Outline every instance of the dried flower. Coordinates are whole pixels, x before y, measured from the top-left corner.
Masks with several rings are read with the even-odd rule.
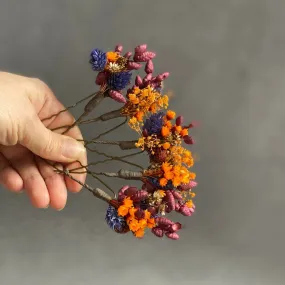
[[[107,62],[107,58],[106,53],[98,49],[93,49],[90,55],[90,61],[89,61],[91,65],[93,70],[96,71],[100,71],[104,70],[105,66]]]

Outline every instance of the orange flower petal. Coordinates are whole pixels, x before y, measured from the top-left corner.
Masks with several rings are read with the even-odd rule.
[[[138,229],[140,230],[135,231],[135,233],[134,233],[137,238],[142,238],[144,235],[144,230],[142,229]]]
[[[123,217],[127,215],[128,213],[128,208],[123,205],[121,205],[118,209],[118,214],[119,216],[123,216]]]
[[[166,114],[168,120],[171,120],[175,118],[176,114],[174,111],[168,110]]]
[[[167,180],[166,178],[161,178],[159,182],[162,187],[166,186],[168,181]]]
[[[167,137],[170,133],[170,131],[168,127],[164,126],[163,126],[161,130],[161,132],[162,136]]]
[[[163,148],[166,150],[170,148],[170,143],[169,142],[165,142],[163,145]]]

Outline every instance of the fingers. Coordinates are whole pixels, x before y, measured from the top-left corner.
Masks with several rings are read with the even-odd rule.
[[[63,175],[56,173],[55,172],[53,167],[49,165],[44,161],[41,158],[37,157],[36,160],[39,170],[44,180],[48,190],[50,198],[50,207],[53,208],[57,210],[61,210],[65,207],[67,200],[67,191],[65,181]],[[62,169],[62,166],[58,165],[57,164],[57,168]]]
[[[23,181],[21,177],[10,164],[8,160],[0,153],[0,182],[4,187],[13,192],[20,193],[23,187]]]
[[[34,155],[31,153],[22,149],[18,150],[10,147],[6,147],[2,152],[5,156],[7,160],[9,160],[14,169],[16,170],[22,179],[23,183],[23,186],[33,205],[38,208],[47,208],[50,202],[49,193],[46,185],[44,180],[39,171],[34,160]]]
[[[43,158],[59,162],[63,162],[68,163],[76,160],[80,158],[86,154],[86,150],[82,144],[78,142],[74,139],[68,136],[58,134],[50,130],[45,127],[37,116],[35,116],[34,119],[24,126],[23,137],[19,141],[20,144],[27,148],[35,154]]]

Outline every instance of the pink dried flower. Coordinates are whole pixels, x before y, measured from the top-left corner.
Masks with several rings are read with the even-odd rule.
[[[146,74],[153,73],[154,69],[154,66],[152,60],[148,60],[145,67],[145,72],[148,73]]]
[[[127,60],[128,59],[132,56],[132,52],[128,52],[127,53],[126,52],[124,56]]]
[[[163,230],[157,227],[153,227],[155,228],[152,228],[152,233],[158,237],[163,237]]]
[[[103,85],[106,81],[106,74],[103,72],[99,72],[97,75],[95,83],[98,85]]]
[[[159,217],[155,219],[159,227],[160,226],[170,226],[174,224],[175,223],[170,220],[166,218],[162,217]]]
[[[188,136],[184,136],[183,139],[185,143],[191,145],[189,144],[194,144],[194,139],[190,136],[186,135]]]
[[[173,240],[178,240],[179,239],[179,235],[178,234],[174,232],[175,233],[166,233],[165,235],[169,238]]]
[[[199,184],[195,181],[190,181],[189,183],[180,185],[178,188],[178,189],[183,191],[187,191],[197,186]]]
[[[143,81],[142,79],[138,74],[135,79],[135,85],[139,86],[137,87],[142,87]]]
[[[132,195],[132,199],[134,202],[138,202],[147,198],[148,194],[148,192],[143,190],[140,190],[136,192],[136,193]]]
[[[183,200],[183,199],[182,195],[178,192],[174,190],[171,191],[171,192],[175,199],[179,200]]]
[[[125,97],[118,91],[114,90],[110,90],[109,92],[109,96],[116,101],[120,103],[126,103],[127,101]]]
[[[147,49],[147,45],[145,44],[141,44],[143,45],[138,45],[135,49],[135,53],[137,54],[141,54],[145,52]]]
[[[167,206],[167,211],[168,213],[174,210],[175,208],[175,200],[173,195],[170,191],[166,191],[165,202],[166,200]]]
[[[193,208],[189,208],[185,205],[182,205],[179,210],[180,213],[185,216],[191,216],[193,212],[191,211],[193,210],[189,210]]]
[[[130,61],[128,61],[127,66],[126,66],[128,70],[137,70],[141,68],[142,66],[142,64],[136,62]]]
[[[125,190],[124,194],[129,197],[130,197],[135,194],[138,190],[138,188],[134,187],[129,187],[129,188]]]
[[[115,48],[115,52],[121,53],[123,49],[123,46],[121,45],[117,45]]]
[[[161,74],[160,73],[157,77],[156,75],[155,82],[160,82],[164,80],[169,77],[170,73],[169,75],[169,72],[165,72]]]
[[[134,61],[139,62],[147,62],[149,60],[153,59],[156,55],[156,53],[148,51],[144,52],[141,54],[137,54],[137,52],[134,56]]]
[[[182,225],[181,224],[177,222],[178,223],[173,224],[169,229],[169,232],[176,232],[182,228]]]
[[[176,124],[177,126],[181,126],[183,123],[183,117],[182,116],[178,116],[176,120]]]

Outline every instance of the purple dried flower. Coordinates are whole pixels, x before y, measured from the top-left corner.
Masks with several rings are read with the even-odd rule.
[[[107,80],[107,83],[110,88],[110,89],[118,91],[123,90],[130,82],[132,74],[129,72],[121,72],[117,73],[111,73]]]
[[[126,103],[127,101],[123,95],[118,91],[114,90],[110,90],[109,92],[109,96],[116,101],[120,103]]]
[[[156,134],[160,134],[161,132],[162,127],[164,123],[163,120],[163,118],[165,114],[163,112],[159,112],[155,114],[153,114],[147,119],[145,121],[143,126],[143,130],[146,130],[148,134],[149,135]]]
[[[110,228],[119,233],[124,233],[126,232],[126,228],[128,228],[128,227],[124,218],[119,216],[118,217],[117,208],[116,210],[113,206],[109,205],[109,206],[106,213],[105,219]]]
[[[89,61],[91,65],[93,70],[96,71],[100,71],[104,70],[105,66],[106,66],[107,60],[106,53],[98,49],[93,49],[90,55],[90,59]]]
[[[190,181],[190,182],[186,184],[182,184],[178,186],[178,189],[183,191],[187,191],[197,186],[199,184],[195,181]]]

